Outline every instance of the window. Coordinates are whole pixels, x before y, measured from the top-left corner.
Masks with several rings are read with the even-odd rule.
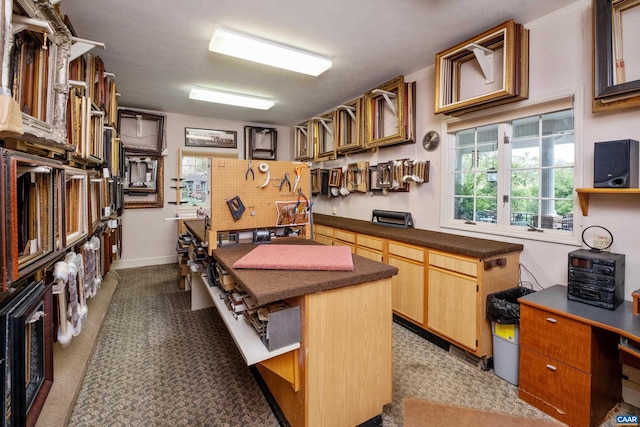
[[[229,158],[238,158],[238,153],[227,153],[210,152],[191,150],[178,150],[178,173],[179,179],[171,182],[172,191],[176,191],[176,200],[180,202],[177,206],[179,210],[185,213],[194,213],[200,208],[210,211],[211,203],[210,193],[211,189],[210,183],[211,178],[210,167],[212,159]],[[257,173],[258,162],[253,162],[254,173]],[[248,179],[251,180],[250,174]]]
[[[209,193],[210,171],[209,173],[210,157],[196,154],[189,155],[184,153],[181,157],[180,174],[180,180],[179,184],[181,205],[186,206],[209,207],[210,203]]]
[[[575,112],[570,103],[568,108],[537,108],[534,115],[529,107],[522,115],[513,112],[489,119],[455,123],[449,127],[448,167],[445,193],[447,202],[443,218],[443,226],[496,234],[514,235],[542,240],[575,240],[574,227],[574,195],[576,171]]]

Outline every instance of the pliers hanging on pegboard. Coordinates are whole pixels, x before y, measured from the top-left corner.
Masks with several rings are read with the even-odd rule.
[[[253,182],[254,180],[255,182],[255,175],[254,171],[252,167],[252,159],[250,158],[248,162],[248,166],[247,170],[245,174],[245,179],[247,182],[249,174],[251,174]]]
[[[285,172],[284,177],[281,179],[279,187],[280,192],[282,192],[282,190],[285,184],[288,186],[289,193],[293,192],[292,191],[291,181],[289,180],[289,176],[287,172]]]

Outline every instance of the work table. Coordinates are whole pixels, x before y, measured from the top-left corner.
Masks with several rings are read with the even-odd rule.
[[[522,244],[508,243],[486,239],[456,235],[447,233],[411,228],[402,228],[377,224],[367,221],[314,213],[313,218],[314,223],[356,232],[431,248],[440,250],[483,259],[498,255],[514,252],[520,252],[524,249]]]
[[[211,254],[221,266],[233,276],[238,284],[250,295],[254,298],[258,305],[262,305],[281,300],[316,292],[329,290],[351,285],[363,283],[390,277],[397,274],[398,269],[392,266],[373,261],[357,255],[353,255],[354,271],[323,271],[236,269],[232,267],[235,262],[254,249],[258,245],[250,244],[242,244],[237,246],[214,249]],[[271,242],[272,245],[283,244],[291,244],[308,245],[317,243],[304,239],[288,239]]]

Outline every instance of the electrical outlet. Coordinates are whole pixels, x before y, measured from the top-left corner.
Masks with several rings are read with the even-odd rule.
[[[611,245],[611,237],[605,236],[596,236],[594,239],[592,246],[593,248],[601,250],[609,250],[609,246]]]

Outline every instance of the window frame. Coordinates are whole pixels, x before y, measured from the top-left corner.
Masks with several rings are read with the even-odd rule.
[[[228,158],[237,159],[239,158],[237,153],[223,153],[198,150],[190,150],[178,149],[177,173],[177,177],[182,176],[182,161],[183,157],[198,157],[209,158],[209,163],[212,159],[221,158]],[[181,215],[195,215],[200,208],[204,208],[207,212],[211,208],[210,204],[211,198],[209,193],[209,204],[201,205],[176,204],[177,212]],[[175,183],[176,202],[181,200],[180,188],[180,183],[179,181]],[[211,172],[210,167],[211,163],[209,164],[208,180],[211,181]],[[254,161],[253,168],[255,173],[258,164]],[[209,189],[211,188],[210,181],[209,183]],[[171,184],[173,187],[174,183]]]
[[[575,188],[582,187],[583,167],[583,125],[584,107],[582,90],[576,89],[569,92],[558,94],[543,100],[522,102],[517,108],[504,106],[458,118],[444,119],[442,131],[444,143],[441,152],[441,190],[442,198],[440,220],[440,227],[483,234],[572,245],[582,245],[581,237],[583,217]],[[558,232],[548,229],[543,232],[528,231],[526,227],[509,225],[503,222],[491,223],[476,222],[471,224],[464,220],[453,218],[454,206],[454,185],[451,180],[455,169],[455,133],[462,130],[494,124],[499,125],[498,169],[497,196],[498,209],[503,210],[502,195],[510,195],[508,176],[500,171],[508,171],[507,155],[511,155],[511,149],[505,149],[503,140],[504,124],[514,120],[561,110],[572,107],[574,114],[574,153],[573,232]],[[505,212],[510,209],[510,204],[504,207]],[[511,138],[510,132],[507,137]]]

